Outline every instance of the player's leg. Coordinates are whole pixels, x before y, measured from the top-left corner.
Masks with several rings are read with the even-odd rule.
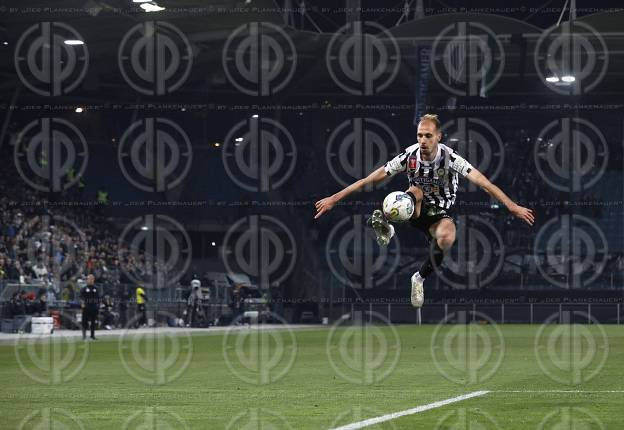
[[[411,185],[405,192],[411,196],[414,202],[414,212],[411,218],[416,220],[420,215],[422,204],[423,199],[424,195],[421,188],[417,186]]]
[[[451,218],[444,218],[439,221],[431,226],[429,230],[431,235],[435,240],[438,247],[444,251],[446,251],[451,248],[456,238],[456,229],[455,224]]]
[[[418,272],[414,273],[411,279],[411,304],[416,307],[421,307],[424,301],[424,287],[423,289],[424,280],[433,272],[435,268],[441,265],[445,253],[453,244],[456,237],[456,228],[452,218],[444,218],[431,225],[428,230],[432,238],[432,248],[429,257],[424,262]]]
[[[426,259],[419,271],[420,276],[424,279],[432,273],[435,269],[441,265],[444,256],[444,252],[448,250],[454,243],[456,235],[456,230],[454,222],[451,218],[443,218],[429,227],[429,232],[432,238],[432,243],[430,255],[430,258]]]
[[[86,308],[85,306],[82,310],[82,337],[84,341],[86,338],[86,333],[88,322],[88,312]]]
[[[95,339],[95,327],[96,327],[98,311],[97,310],[93,310],[90,314],[90,335],[91,339]]]
[[[148,323],[146,311],[146,305],[144,304],[142,304],[142,309],[141,307],[142,315],[141,319],[143,325],[147,326]]]
[[[370,225],[375,231],[377,237],[377,241],[380,246],[387,246],[389,242],[394,235],[395,231],[393,226],[387,221],[382,211],[378,209],[373,212],[371,217],[368,221]],[[414,214],[412,215],[412,219],[417,219],[420,215],[421,207],[424,195],[420,187],[414,186],[410,186],[406,192],[412,197],[414,204]]]
[[[143,305],[137,304],[135,309],[134,324],[134,325],[136,329],[140,328],[141,324],[141,306]]]

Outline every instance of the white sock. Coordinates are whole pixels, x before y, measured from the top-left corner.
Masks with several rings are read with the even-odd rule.
[[[418,279],[416,280],[423,281],[424,281],[424,277],[423,279],[419,272],[417,272],[413,275]]]
[[[391,224],[389,224],[389,231],[390,231],[389,235],[389,239],[390,239],[394,236],[395,232],[394,226]]]

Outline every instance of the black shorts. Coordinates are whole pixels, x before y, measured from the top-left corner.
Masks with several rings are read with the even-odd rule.
[[[99,312],[98,308],[86,307],[85,307],[83,311],[83,320],[86,321],[98,319],[97,318]]]
[[[419,229],[425,234],[428,240],[432,239],[429,229],[432,225],[444,218],[449,218],[455,224],[455,220],[452,215],[452,208],[448,209],[444,209],[437,206],[422,204],[420,215],[418,218],[409,220],[410,225]]]

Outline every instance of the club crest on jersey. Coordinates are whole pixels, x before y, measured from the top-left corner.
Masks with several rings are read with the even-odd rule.
[[[408,159],[408,169],[412,171],[416,170],[417,163],[417,159],[416,156],[410,156]]]

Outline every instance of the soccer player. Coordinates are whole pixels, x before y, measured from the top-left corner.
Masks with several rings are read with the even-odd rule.
[[[417,128],[417,143],[410,146],[403,152],[365,177],[350,185],[333,195],[322,199],[315,203],[317,212],[315,219],[321,216],[350,194],[366,186],[403,172],[407,173],[409,181],[407,193],[413,200],[415,209],[409,223],[424,233],[428,240],[433,240],[433,250],[421,267],[411,278],[411,302],[414,307],[421,307],[424,301],[423,282],[443,260],[444,254],[454,243],[456,236],[455,222],[452,216],[452,208],[455,202],[459,175],[466,178],[502,203],[513,215],[532,226],[535,219],[533,210],[518,205],[467,161],[447,146],[440,143],[442,136],[438,115],[426,114],[421,118]],[[375,231],[378,243],[383,246],[387,245],[394,234],[394,227],[388,223],[381,210],[376,209],[369,221]]]

